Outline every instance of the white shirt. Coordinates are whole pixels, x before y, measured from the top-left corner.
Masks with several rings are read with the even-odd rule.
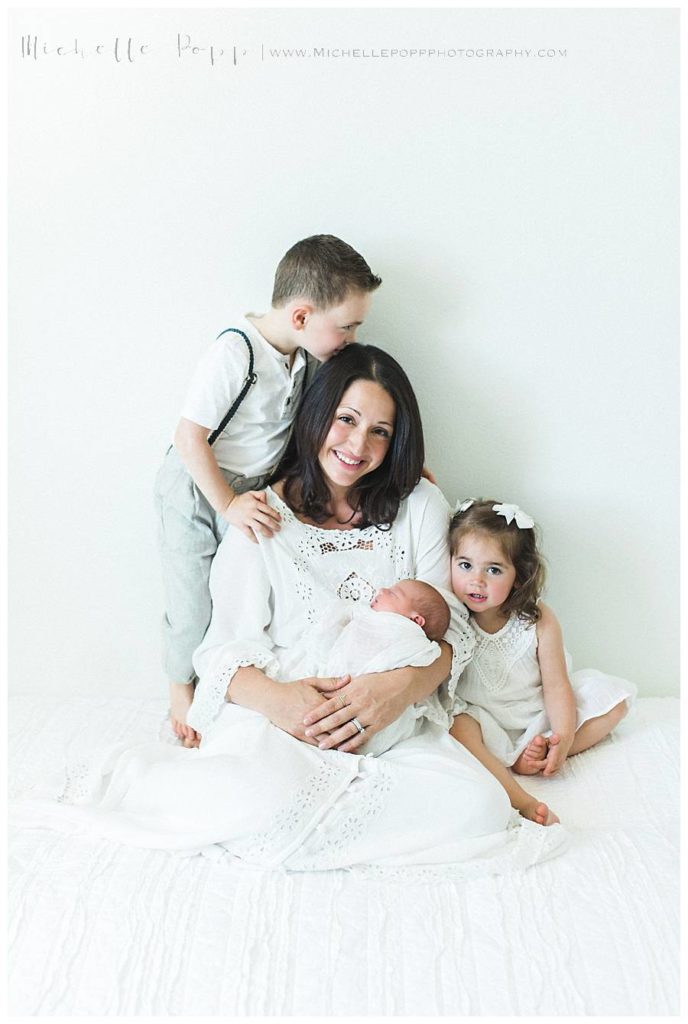
[[[237,411],[213,444],[213,453],[221,469],[251,477],[263,475],[272,469],[282,452],[300,400],[307,361],[303,349],[297,350],[290,368],[288,356],[276,350],[244,315],[230,320],[230,326],[238,328],[248,336],[254,352],[254,369],[258,380],[249,390]],[[207,428],[209,433],[215,430],[239,394],[248,373],[249,355],[245,341],[235,332],[227,332],[213,342],[198,364],[188,388],[182,410],[182,417]]]

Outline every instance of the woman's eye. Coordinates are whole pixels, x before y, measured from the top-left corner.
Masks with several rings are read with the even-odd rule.
[[[388,431],[383,428],[378,428],[375,432],[381,437],[387,439],[389,439],[391,435]]]
[[[346,414],[342,414],[338,416],[338,420],[345,423],[350,424],[354,422],[352,417]]]

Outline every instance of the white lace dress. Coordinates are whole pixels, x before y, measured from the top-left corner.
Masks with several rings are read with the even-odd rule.
[[[96,771],[81,772],[65,790],[60,808],[43,806],[43,824],[94,831],[121,843],[238,859],[254,867],[288,870],[317,870],[341,867],[386,875],[427,873],[462,877],[513,870],[552,855],[565,841],[561,826],[542,828],[513,814],[504,790],[473,756],[447,734],[451,714],[464,705],[454,697],[459,673],[471,655],[475,640],[458,601],[452,601],[452,621],[447,636],[454,650],[452,675],[424,705],[417,734],[375,758],[319,749],[287,734],[258,713],[225,701],[225,692],[238,666],[254,665],[277,675],[280,649],[288,649],[316,619],[320,605],[333,599],[367,603],[378,588],[412,576],[449,589],[448,506],[437,488],[423,480],[402,506],[391,530],[330,531],[302,524],[270,489],[267,500],[282,513],[282,529],[275,537],[254,545],[236,530],[229,530],[219,548],[211,572],[213,620],[195,660],[200,679],[188,721],[204,736],[196,751],[159,743],[108,753]]]
[[[543,688],[537,654],[538,640],[537,627],[512,615],[506,624],[495,634],[486,633],[472,618],[471,623],[476,639],[476,644],[472,659],[461,675],[458,692],[467,705],[466,712],[480,723],[485,746],[506,765],[511,766],[536,734],[549,735],[553,732],[545,708]],[[605,674],[595,669],[583,669],[571,673],[571,659],[566,651],[567,665],[576,703],[577,715],[576,730],[588,720],[604,714],[624,699],[630,706],[637,693],[636,685],[626,680]]]

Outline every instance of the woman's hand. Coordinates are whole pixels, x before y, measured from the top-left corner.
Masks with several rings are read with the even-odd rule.
[[[352,679],[350,683],[338,683],[338,693],[308,713],[304,720],[306,740],[316,740],[321,749],[336,748],[344,752],[354,752],[372,736],[397,719],[409,706],[426,698],[448,677],[451,667],[452,656],[450,644],[443,640],[439,642],[441,655],[428,666],[399,668],[386,672],[363,675]],[[364,727],[363,733],[357,728],[354,718]],[[327,686],[319,685],[319,689],[325,691]],[[326,680],[316,680],[321,685]]]
[[[310,742],[314,742],[322,749],[336,748],[343,752],[354,752],[372,736],[397,719],[414,700],[410,690],[415,677],[415,670],[402,668],[383,673],[369,674],[353,678],[349,684],[342,683],[333,697],[308,712],[303,720],[304,738]],[[323,684],[326,680],[315,680],[323,692],[327,689]],[[354,720],[365,728],[362,733]]]
[[[276,683],[263,707],[263,712],[273,724],[300,740],[318,746],[318,739],[305,734],[304,720],[313,709],[323,704],[323,694],[332,692],[347,685],[352,677],[346,676],[337,678],[306,678],[286,684]]]

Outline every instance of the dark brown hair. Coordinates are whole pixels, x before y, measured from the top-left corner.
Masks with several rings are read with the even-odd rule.
[[[501,606],[501,611],[507,617],[513,613],[523,620],[534,623],[539,620],[541,613],[537,603],[545,584],[545,562],[538,550],[538,538],[536,528],[519,528],[514,518],[509,525],[504,517],[493,510],[493,506],[498,502],[494,499],[476,499],[464,512],[458,511],[453,515],[450,525],[450,542],[452,557],[457,553],[460,539],[469,534],[483,534],[496,538],[505,556],[513,565],[516,571],[516,578],[514,586],[506,601]]]
[[[416,611],[420,613],[425,620],[423,631],[430,640],[437,641],[443,638],[446,633],[450,623],[450,612],[448,604],[436,588],[420,580],[403,581],[410,582],[414,585],[414,593],[412,599]]]
[[[344,393],[356,380],[376,381],[395,401],[395,422],[391,440],[383,462],[372,472],[363,476],[354,484],[348,497],[349,504],[361,514],[357,527],[363,528],[372,525],[389,528],[397,516],[400,502],[410,494],[420,479],[424,461],[424,445],[422,424],[416,398],[409,380],[402,368],[387,352],[370,345],[352,344],[323,364],[318,371],[301,404],[287,449],[270,482],[283,480],[284,499],[293,510],[319,524],[330,517],[330,491],[319,461],[319,455]]]
[[[284,306],[291,298],[304,297],[310,300],[317,309],[326,309],[339,305],[351,291],[370,292],[381,286],[381,278],[373,274],[365,259],[348,244],[333,235],[314,235],[300,241],[290,248],[278,265],[275,276],[272,299],[272,307],[276,308]]]

